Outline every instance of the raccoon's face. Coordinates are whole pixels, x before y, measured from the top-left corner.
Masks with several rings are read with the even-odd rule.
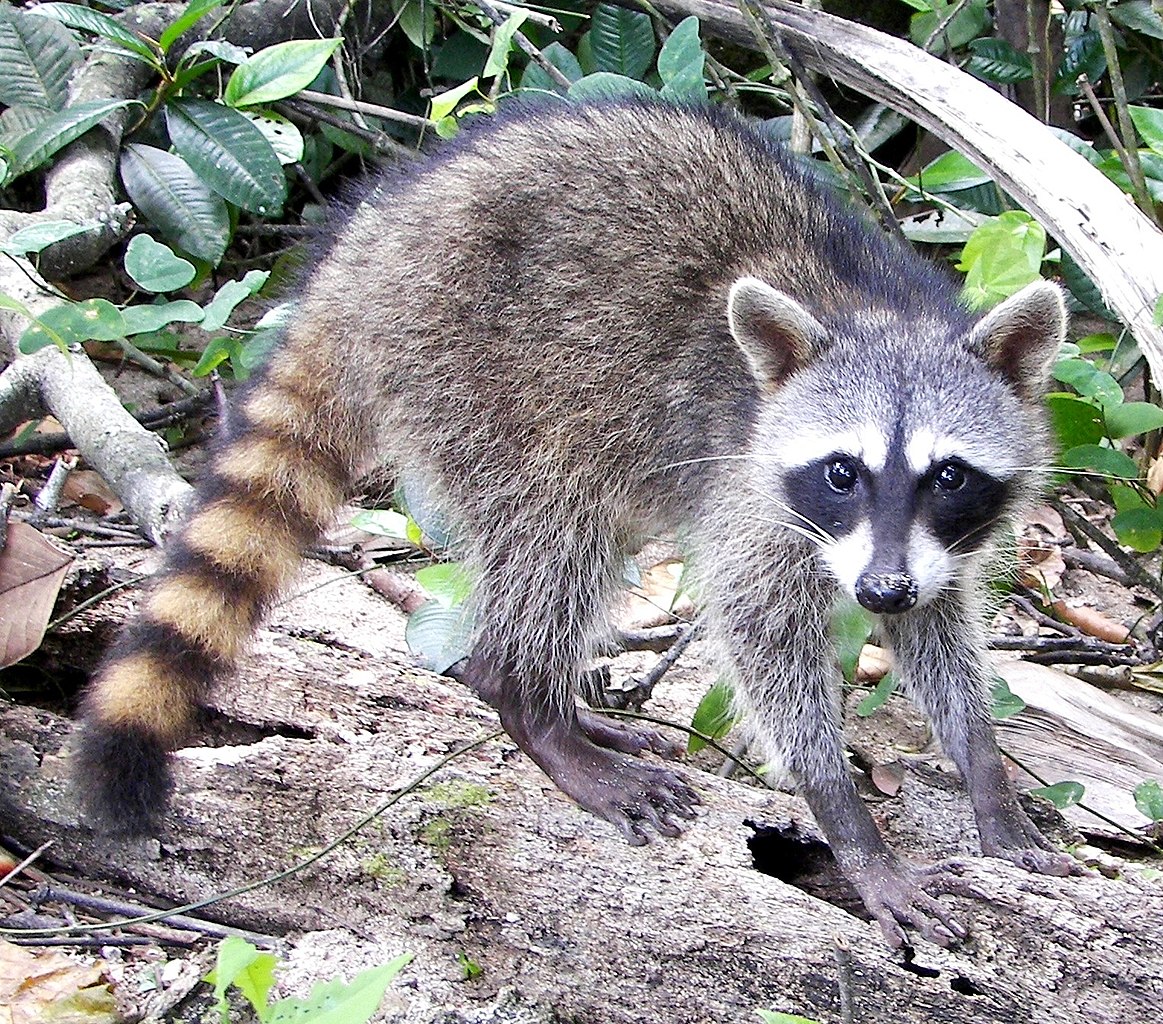
[[[743,277],[732,286],[728,303],[729,324],[763,395],[753,443],[760,471],[773,474],[757,490],[778,503],[777,516],[784,527],[815,542],[822,560],[845,591],[874,613],[902,613],[959,581],[996,526],[1011,517],[1019,500],[1030,492],[1035,467],[1044,460],[1040,398],[1065,329],[1065,310],[1059,289],[1045,282],[1033,284],[976,322],[956,316],[919,323],[886,312],[858,314],[827,328],[798,302],[756,278]]]
[[[909,432],[903,423],[889,435],[874,423],[852,430],[814,435],[808,443],[791,444],[780,475],[783,510],[794,530],[815,540],[821,557],[844,591],[875,613],[900,613],[926,601],[957,580],[969,557],[984,544],[1000,519],[1004,519],[1015,494],[1015,467],[1000,465],[982,451],[951,436],[939,436],[923,426]]]

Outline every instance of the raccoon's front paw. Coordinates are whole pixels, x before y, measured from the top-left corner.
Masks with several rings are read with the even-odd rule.
[[[630,722],[626,722],[587,708],[580,707],[576,710],[578,724],[584,734],[596,745],[636,756],[648,751],[672,759],[682,755],[683,744],[674,742],[653,729]]]
[[[1061,877],[1091,874],[1083,864],[1070,855],[1062,851],[1046,838],[1020,807],[1015,806],[1011,814],[994,817],[984,822],[979,822],[979,833],[982,850],[985,855],[1007,860],[1030,872]]]
[[[912,928],[929,941],[948,948],[966,938],[969,931],[955,917],[951,909],[933,896],[944,894],[972,895],[960,875],[960,864],[952,861],[920,869],[911,868],[894,859],[889,861],[877,860],[849,875],[867,909],[880,926],[885,939],[892,948],[900,948],[908,944],[903,925]]]

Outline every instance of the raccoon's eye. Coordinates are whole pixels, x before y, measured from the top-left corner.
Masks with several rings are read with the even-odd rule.
[[[937,490],[948,491],[956,491],[965,485],[967,477],[965,468],[956,462],[946,462],[938,467],[933,477],[933,485]]]
[[[825,470],[825,478],[830,487],[835,491],[841,493],[848,493],[854,490],[859,478],[859,471],[854,461],[846,458],[837,458],[828,463]]]

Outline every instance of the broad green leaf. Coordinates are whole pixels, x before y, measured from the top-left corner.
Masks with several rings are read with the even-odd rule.
[[[574,54],[559,42],[554,42],[542,49],[542,54],[549,63],[561,71],[571,83],[583,77],[581,66]],[[521,88],[534,89],[557,92],[561,91],[561,87],[551,78],[548,73],[535,62],[531,61],[523,73],[520,84]]]
[[[5,241],[0,244],[0,251],[13,255],[23,255],[29,253],[39,253],[49,246],[65,239],[94,230],[100,229],[101,225],[95,222],[84,224],[78,224],[68,221],[48,221],[27,226],[16,231]]]
[[[270,145],[281,165],[285,166],[301,161],[304,153],[304,139],[298,127],[292,122],[278,114],[268,111],[247,111],[238,112],[254,124]]]
[[[415,544],[439,550],[445,550],[457,545],[458,538],[449,522],[443,507],[436,498],[413,477],[406,475],[394,493],[394,504],[408,515],[416,525],[418,533],[413,536],[410,532],[409,539]]]
[[[233,357],[232,362],[238,379],[245,380],[251,372],[264,364],[277,345],[282,336],[281,332],[271,329],[260,329],[252,332],[243,338],[240,351]]]
[[[182,249],[194,256],[216,265],[224,253],[230,238],[229,214],[224,200],[209,188],[182,158],[159,149],[139,144],[129,144],[124,147],[120,165],[121,177],[130,198],[139,211]]]
[[[1141,402],[1128,402],[1106,409],[1104,414],[1108,436],[1115,438],[1130,437],[1163,427],[1163,409],[1151,403]]]
[[[659,74],[665,84],[661,91],[661,95],[673,101],[702,103],[708,101],[708,92],[704,78],[705,55],[700,42],[698,19],[693,16],[688,16],[674,28],[660,51],[657,64]]]
[[[233,336],[219,336],[212,339],[205,349],[195,365],[190,371],[193,376],[200,377],[206,376],[229,360],[233,360],[241,352],[241,340]]]
[[[161,34],[159,38],[159,43],[163,52],[168,53],[174,42],[207,14],[221,6],[224,0],[190,0],[182,14],[169,25]]]
[[[988,26],[987,0],[968,0],[967,4],[959,4],[960,9],[945,26],[930,46],[930,53],[944,53],[948,48],[959,49],[983,33]],[[931,11],[914,14],[910,19],[909,35],[915,45],[923,47],[954,5],[945,0],[931,0]]]
[[[844,679],[849,682],[853,680],[861,652],[872,631],[874,620],[870,613],[854,601],[845,599],[838,602],[832,614],[832,632],[837,648],[837,654]]]
[[[130,306],[122,310],[122,315],[125,322],[127,336],[156,331],[172,323],[199,323],[203,317],[203,310],[198,304],[189,300],[175,300],[163,303]]]
[[[418,657],[424,666],[434,672],[442,673],[457,662],[468,656],[473,632],[472,619],[466,606],[448,608],[438,600],[433,599],[426,602],[410,615],[406,627],[405,638],[411,652]]]
[[[999,676],[995,676],[992,681],[991,690],[991,713],[993,718],[1000,721],[1013,716],[1023,710],[1026,706],[1025,702],[1011,691],[1006,681]]]
[[[1143,495],[1137,487],[1113,483],[1109,487],[1111,500],[1116,510],[1121,511],[1149,507],[1144,499]]]
[[[960,191],[991,183],[992,179],[966,157],[955,151],[950,151],[932,161],[919,174],[906,180],[912,187],[931,193],[943,193]]]
[[[1162,292],[1156,300],[1153,315],[1153,323],[1157,326],[1163,326],[1163,294]]]
[[[105,299],[91,299],[80,303],[67,302],[43,311],[23,333],[19,342],[19,350],[27,354],[51,344],[65,347],[89,340],[116,340],[126,335],[126,326],[120,311]]]
[[[1093,398],[1101,404],[1105,410],[1122,403],[1124,399],[1122,388],[1111,374],[1097,367],[1087,360],[1079,358],[1058,360],[1052,368],[1052,376],[1058,380],[1068,384],[1082,395]]]
[[[45,162],[58,151],[85,133],[115,111],[137,101],[131,100],[93,100],[70,106],[47,118],[15,142],[11,149],[12,178],[34,169]]]
[[[214,986],[214,995],[219,1013],[224,1021],[228,1020],[229,1008],[227,992],[231,985],[237,985],[244,993],[262,1020],[267,1009],[267,998],[273,983],[273,971],[276,961],[273,955],[261,952],[251,943],[237,936],[229,936],[218,946],[215,969],[207,974],[204,980]],[[262,999],[258,1004],[255,998]]]
[[[969,41],[969,48],[972,54],[966,66],[966,70],[979,77],[990,81],[1005,84],[1011,84],[1031,79],[1033,75],[1032,62],[1028,54],[1018,51],[1009,41],[999,38],[979,38]]]
[[[205,307],[203,320],[201,326],[204,331],[213,332],[224,326],[236,307],[243,301],[258,292],[269,277],[269,271],[251,270],[241,280],[228,282],[219,288],[214,297]]]
[[[59,23],[21,10],[11,4],[0,4],[0,106],[26,105],[58,110],[65,106],[68,96],[68,84],[74,68],[81,60],[80,48],[73,36]]]
[[[352,517],[350,525],[354,528],[362,530],[377,536],[383,536],[408,541],[407,527],[409,522],[409,517],[402,513],[393,509],[361,510]]]
[[[1065,52],[1056,70],[1053,91],[1058,94],[1076,95],[1080,92],[1076,81],[1080,75],[1085,74],[1092,83],[1097,81],[1106,73],[1107,63],[1100,36],[1097,30],[1087,30],[1067,40]]]
[[[859,717],[868,717],[876,710],[885,704],[898,687],[898,679],[894,673],[888,672],[881,678],[874,689],[859,702],[856,712]]]
[[[306,999],[283,999],[276,1003],[264,1024],[366,1024],[379,1007],[388,986],[401,969],[411,961],[412,954],[405,954],[385,965],[367,970],[357,975],[349,985],[338,979],[318,983]]]
[[[1163,517],[1157,509],[1144,506],[1120,511],[1112,517],[1111,526],[1120,544],[1139,552],[1154,552],[1163,540]]]
[[[132,238],[126,249],[124,264],[127,273],[140,288],[153,293],[170,291],[183,287],[191,282],[196,274],[196,269],[190,262],[175,255],[170,247],[158,242],[149,235],[142,233]]]
[[[67,2],[49,2],[36,5],[32,10],[39,15],[46,16],[65,25],[103,38],[118,45],[156,67],[160,63],[157,54],[143,39],[112,18],[86,7]]]
[[[178,98],[166,105],[166,123],[173,146],[190,166],[212,189],[237,206],[264,216],[279,213],[286,195],[286,180],[279,160],[263,133],[248,119],[236,110],[206,100]]]
[[[391,6],[400,28],[416,49],[426,52],[435,38],[436,30],[436,4],[430,0],[392,0]]]
[[[936,208],[901,219],[900,225],[905,237],[914,242],[930,244],[951,245],[963,245],[977,228],[987,220],[987,216],[974,211]]]
[[[571,100],[589,101],[617,99],[635,96],[653,98],[659,95],[651,87],[640,81],[621,75],[603,71],[586,75],[571,85],[568,95]]]
[[[1154,821],[1163,821],[1163,788],[1157,780],[1146,780],[1134,789],[1134,796],[1136,808],[1145,816]]]
[[[1068,253],[1062,252],[1059,268],[1064,282],[1073,296],[1089,310],[1099,316],[1112,321],[1118,319],[1106,305],[1098,288],[1090,278],[1078,265]]]
[[[1111,20],[1135,32],[1158,39],[1163,39],[1163,18],[1149,0],[1122,0],[1109,5]]]
[[[1074,151],[1096,166],[1102,162],[1102,158],[1092,143],[1065,129],[1047,125],[1046,128],[1061,141]]]
[[[1138,468],[1134,460],[1121,451],[1098,445],[1081,445],[1067,450],[1062,456],[1062,465],[1071,468],[1091,470],[1102,475],[1120,479],[1134,480],[1139,478]]]
[[[591,18],[590,44],[596,70],[614,73],[633,79],[641,79],[653,63],[655,52],[655,40],[652,22],[647,14],[599,2]]]
[[[735,709],[733,688],[726,682],[719,680],[708,689],[700,701],[692,717],[691,728],[715,740],[719,740],[729,732],[741,717]],[[688,753],[696,753],[706,747],[706,741],[700,736],[691,735],[688,739]]]
[[[1107,331],[1088,335],[1075,342],[1080,353],[1089,354],[1104,352],[1110,352],[1115,349],[1118,339]]]
[[[1062,450],[1082,445],[1097,444],[1106,434],[1101,408],[1088,399],[1065,393],[1056,392],[1046,396],[1046,402],[1055,434]]]
[[[434,122],[438,122],[451,115],[462,98],[477,90],[478,78],[474,77],[454,88],[431,97],[428,118]]]
[[[416,572],[415,579],[428,593],[445,607],[451,608],[465,603],[472,594],[473,580],[471,575],[462,563],[446,562],[426,566]]]
[[[1045,230],[1024,211],[1009,211],[991,219],[975,230],[963,248],[958,269],[967,272],[963,294],[973,308],[982,308],[990,306],[1014,294],[1038,278],[1046,241]]]
[[[1139,164],[1143,173],[1148,192],[1156,203],[1163,203],[1163,155],[1147,149],[1138,151]],[[1098,168],[1128,194],[1134,190],[1129,175],[1117,155],[1112,155],[1103,160]]]
[[[1032,794],[1043,797],[1049,800],[1060,810],[1064,810],[1079,803],[1086,791],[1083,785],[1074,781],[1064,781],[1052,785],[1034,788],[1028,791]]]
[[[494,77],[503,73],[508,66],[509,56],[513,43],[513,38],[515,34],[528,17],[528,11],[518,9],[511,12],[508,18],[501,25],[493,27],[492,44],[481,75],[486,78]]]
[[[296,40],[275,44],[256,53],[235,69],[228,82],[223,97],[225,103],[233,108],[269,103],[288,97],[310,85],[335,51],[343,42],[342,38],[314,40]]]
[[[755,1011],[764,1024],[819,1024],[819,1020],[781,1012],[758,1009]],[[915,6],[915,0],[905,0],[910,4]]]
[[[1139,106],[1131,106],[1129,110],[1135,126],[1146,145],[1156,153],[1163,154],[1163,110]]]

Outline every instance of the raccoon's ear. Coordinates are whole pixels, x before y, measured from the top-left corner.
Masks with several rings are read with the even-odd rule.
[[[729,326],[732,335],[747,359],[750,369],[761,388],[767,390],[775,389],[789,376],[812,360],[825,342],[826,332],[816,319],[795,300],[755,277],[745,276],[735,281],[729,292],[727,313]]]
[[[1056,284],[1042,280],[1030,284],[986,314],[974,327],[969,340],[969,348],[1006,379],[1024,401],[1037,402],[1047,387],[1050,368],[1066,335],[1067,315],[1062,292]]]

